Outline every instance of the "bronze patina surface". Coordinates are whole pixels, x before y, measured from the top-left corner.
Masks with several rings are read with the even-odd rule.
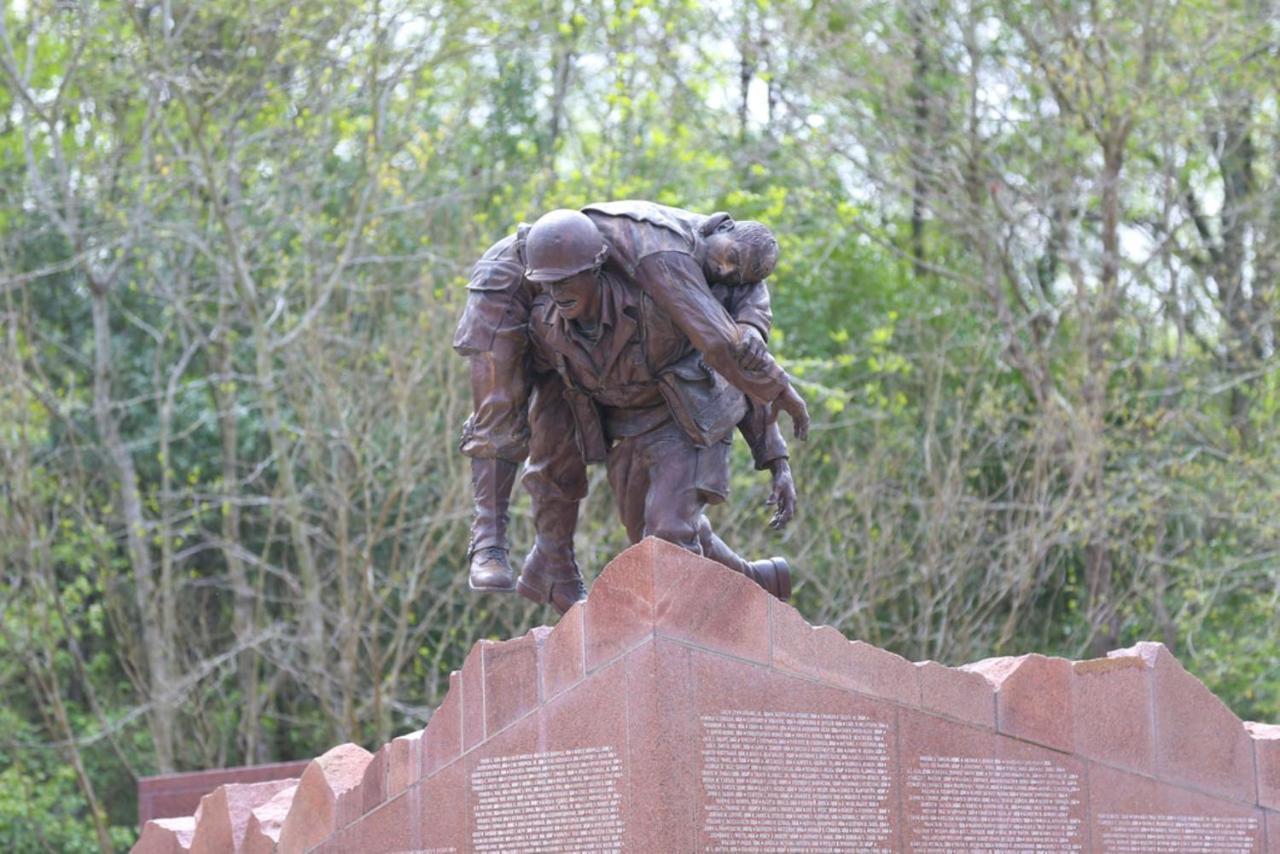
[[[586,495],[586,464],[607,462],[619,512],[632,540],[654,534],[745,573],[779,596],[789,595],[789,568],[781,558],[748,563],[712,533],[702,509],[725,498],[729,444],[735,425],[750,444],[757,468],[773,472],[774,527],[785,525],[795,511],[795,491],[784,442],[773,418],[787,410],[800,437],[809,426],[806,406],[765,346],[772,322],[766,279],[776,261],[777,243],[766,227],[720,214],[705,216],[641,201],[622,201],[552,212],[492,246],[475,266],[453,346],[470,361],[474,409],[463,430],[461,451],[472,459],[475,507],[469,556],[472,589],[519,592],[562,611],[586,595],[572,549],[579,502]],[[527,457],[524,482],[533,499],[535,539],[518,584],[508,560],[507,509],[516,468]]]

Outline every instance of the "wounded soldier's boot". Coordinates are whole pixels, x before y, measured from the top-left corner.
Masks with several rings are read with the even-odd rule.
[[[533,510],[536,534],[535,543],[525,560],[516,587],[521,596],[542,604],[550,604],[562,615],[576,603],[586,598],[586,591],[580,571],[574,556],[573,539],[578,513],[578,501],[535,498]]]
[[[496,458],[472,459],[472,482],[474,497],[474,514],[471,540],[468,553],[469,567],[469,588],[476,591],[507,592],[515,590],[515,577],[509,561],[509,546],[507,538],[508,506],[518,466],[510,461]]]
[[[791,593],[791,580],[788,562],[782,556],[752,561],[745,560],[725,544],[712,530],[708,519],[704,515],[699,521],[699,538],[704,556],[742,574],[756,583],[772,595],[784,602],[789,600]]]

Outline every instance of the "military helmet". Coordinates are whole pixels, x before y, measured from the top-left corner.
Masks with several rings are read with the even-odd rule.
[[[528,280],[539,283],[558,281],[589,270],[602,264],[608,249],[598,229],[586,215],[577,210],[559,209],[545,214],[534,223],[526,238],[525,255],[527,266],[525,275]]]

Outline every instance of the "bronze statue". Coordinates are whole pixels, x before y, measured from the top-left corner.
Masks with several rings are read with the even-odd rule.
[[[657,364],[650,380],[675,385],[674,370],[692,373],[694,352],[705,379],[717,386],[715,396],[694,409],[666,407],[674,422],[713,419],[715,424],[683,433],[711,472],[728,450],[728,434],[739,420],[760,466],[774,471],[775,526],[785,523],[794,511],[794,491],[783,442],[772,422],[779,409],[789,411],[799,436],[807,430],[807,410],[763,345],[771,320],[764,280],[776,259],[776,244],[767,229],[754,223],[736,223],[724,213],[707,217],[643,202],[619,202],[545,216],[536,232],[525,226],[487,251],[472,273],[467,304],[455,338],[455,348],[470,359],[475,410],[464,428],[462,451],[472,458],[476,505],[470,552],[470,583],[474,590],[509,590],[515,586],[507,555],[506,509],[517,466],[527,452],[530,457],[525,483],[534,498],[535,544],[525,563],[518,587],[522,594],[564,610],[585,594],[571,547],[579,500],[586,494],[585,462],[605,459],[607,444],[634,437],[593,431],[581,390],[563,387],[562,375],[576,383],[572,372],[528,373],[528,319],[542,282],[563,293],[572,288],[588,303],[606,285],[628,289],[680,344],[684,365]],[[752,576],[785,578],[785,563],[742,561],[711,533],[695,497],[687,502],[697,513],[681,511],[680,532],[652,529]],[[640,512],[624,509],[627,491],[654,489],[652,483],[628,480],[614,487],[632,537],[647,531]],[[714,484],[697,494],[713,502],[719,495]],[[717,432],[724,432],[702,449],[696,445]],[[630,431],[606,421],[601,428]],[[781,579],[770,589],[782,594]],[[578,445],[564,440],[572,432]]]

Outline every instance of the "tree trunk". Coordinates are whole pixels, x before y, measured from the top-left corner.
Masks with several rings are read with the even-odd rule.
[[[169,658],[173,638],[165,636],[163,618],[173,591],[157,584],[154,564],[147,543],[148,530],[134,461],[119,431],[111,397],[111,335],[107,289],[95,283],[92,287],[92,311],[95,345],[93,410],[98,431],[119,481],[119,496],[128,552],[133,569],[136,605],[148,671],[150,710],[148,717],[155,749],[157,769],[162,773],[175,771],[176,709]]]
[[[1113,601],[1113,561],[1108,527],[1106,470],[1108,459],[1105,430],[1108,402],[1109,361],[1112,329],[1119,311],[1119,198],[1125,134],[1122,129],[1102,140],[1104,165],[1101,180],[1102,259],[1095,310],[1086,314],[1085,340],[1087,369],[1081,385],[1085,411],[1076,459],[1086,467],[1080,479],[1088,520],[1088,531],[1084,552],[1086,615],[1093,633],[1090,645],[1091,653],[1100,657],[1118,644],[1118,623]]]
[[[913,69],[910,89],[912,105],[912,144],[910,151],[912,181],[910,230],[913,275],[920,279],[926,272],[926,260],[924,244],[924,218],[928,194],[926,169],[928,150],[927,137],[929,121],[929,80],[930,68],[927,49],[927,12],[921,0],[911,3],[909,14],[909,25],[913,49]]]
[[[233,372],[232,348],[228,343],[218,342],[216,360],[218,375],[212,386],[221,442],[222,501],[221,506],[221,548],[228,570],[233,598],[233,632],[238,651],[236,657],[237,682],[240,690],[239,738],[244,762],[250,765],[265,760],[262,751],[258,689],[258,653],[252,646],[251,637],[255,628],[255,592],[251,585],[245,563],[240,554],[242,546],[240,506],[237,501],[239,473],[238,432],[234,393],[224,389],[223,384],[230,383]]]

